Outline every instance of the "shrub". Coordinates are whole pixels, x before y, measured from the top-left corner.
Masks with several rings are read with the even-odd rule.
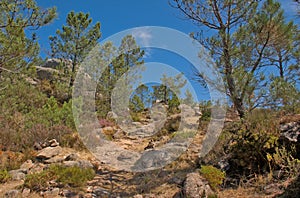
[[[28,151],[26,151],[23,153],[18,152],[4,151],[5,152],[0,151],[0,169],[9,170],[7,171],[11,170],[18,169],[23,162],[27,160],[30,156]]]
[[[79,167],[76,166],[72,167],[67,167],[59,165],[51,165],[49,168],[39,173],[36,173],[27,175],[23,186],[32,190],[38,191],[49,186],[49,181],[54,180],[58,182],[64,186],[79,187],[81,187],[85,185],[87,181],[93,179],[95,175],[95,173],[93,169],[89,168],[83,169]]]
[[[3,89],[0,90],[0,111],[2,116],[7,117],[11,116],[16,112],[25,113],[23,114],[28,113],[36,109],[37,108],[41,108],[45,103],[47,99],[47,96],[34,87],[23,80],[19,80],[8,85]]]
[[[26,177],[24,183],[24,187],[31,189],[29,190],[39,191],[43,189],[48,187],[49,185],[49,183],[48,182],[54,179],[55,179],[55,175],[50,171],[49,170],[45,170],[39,173],[35,173],[26,175]]]
[[[245,172],[243,173],[248,174],[253,173],[258,173],[264,171],[268,171],[269,165],[267,158],[267,153],[273,153],[278,145],[279,131],[278,121],[276,119],[275,115],[273,115],[272,111],[260,109],[257,109],[246,117],[245,119],[231,127],[230,131],[232,135],[232,139],[229,150],[232,156],[230,161],[233,173],[235,171]]]
[[[133,122],[140,122],[141,121],[141,117],[142,117],[140,113],[136,112],[130,112],[131,120],[132,118]]]
[[[267,154],[267,158],[270,164],[270,170],[275,169],[273,168],[279,169],[279,171],[280,175],[274,175],[278,177],[284,176],[282,177],[292,177],[292,178],[298,175],[300,168],[300,160],[293,157],[292,153],[289,151],[284,147],[280,148],[276,147],[275,149],[275,153],[271,154],[269,153]]]
[[[211,118],[211,114],[212,104],[210,100],[208,101],[204,101],[199,104],[199,108],[202,113],[202,115],[200,119],[202,120],[200,121],[209,121]]]
[[[52,169],[57,176],[57,181],[62,183],[64,185],[68,185],[74,187],[81,187],[85,185],[87,181],[93,179],[95,175],[95,174],[94,170],[90,168],[84,169],[81,168],[76,166],[72,167],[54,166],[53,165]]]
[[[200,172],[203,177],[206,178],[212,188],[215,189],[220,185],[222,184],[224,179],[225,179],[225,172],[222,171],[212,166],[201,166]]]
[[[54,97],[46,98],[41,94],[36,92],[36,90],[28,85],[29,86],[22,86],[21,89],[26,89],[28,93],[21,91],[23,95],[27,94],[30,96],[18,96],[21,94],[17,94],[11,98],[7,98],[5,94],[0,93],[0,109],[2,113],[0,119],[0,144],[3,149],[8,149],[14,151],[23,151],[31,147],[36,142],[42,142],[48,139],[56,138],[60,142],[65,142],[69,144],[73,144],[61,139],[66,137],[66,133],[69,137],[75,129],[75,126],[72,113],[72,100],[61,105]],[[10,93],[10,89],[8,89],[8,93]]]
[[[6,169],[2,170],[0,170],[0,183],[4,183],[8,181],[11,177]]]

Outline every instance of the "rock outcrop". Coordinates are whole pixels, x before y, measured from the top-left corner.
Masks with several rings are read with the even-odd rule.
[[[300,140],[300,120],[297,122],[292,122],[281,124],[280,128],[281,132],[281,137],[286,139],[291,142],[299,142]]]
[[[206,198],[210,196],[208,195],[213,195],[214,193],[210,187],[207,181],[202,177],[201,177],[199,173],[189,173],[186,177],[186,179],[184,183],[184,191],[185,197],[196,198]]]

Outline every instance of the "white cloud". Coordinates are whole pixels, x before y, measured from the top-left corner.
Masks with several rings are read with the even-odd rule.
[[[137,28],[139,29],[134,31],[133,30],[132,35],[135,39],[137,43],[140,47],[145,48],[150,45],[150,44],[152,37],[151,33],[149,28]],[[150,58],[151,56],[151,49],[148,48],[143,50],[145,51],[144,58]]]
[[[138,43],[140,43],[140,45],[145,46],[149,45],[152,38],[152,36],[150,30],[147,28],[140,29],[139,27],[139,29],[133,32],[132,33],[132,34]]]

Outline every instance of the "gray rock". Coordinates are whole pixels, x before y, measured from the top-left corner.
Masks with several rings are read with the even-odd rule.
[[[281,133],[281,138],[284,138],[291,142],[297,142],[299,141],[300,133],[300,123],[296,122],[292,122],[284,124],[283,123],[280,127]]]
[[[37,66],[35,66],[37,74],[38,79],[43,80],[50,80],[54,79],[55,74],[59,73],[59,71],[55,69],[43,67]]]
[[[49,141],[49,143],[50,147],[54,147],[59,146],[59,144],[56,139],[53,139]]]
[[[27,188],[24,188],[22,191],[22,197],[29,197],[30,195],[31,190]]]
[[[45,164],[41,163],[38,163],[34,164],[34,165],[29,171],[30,174],[35,173],[39,173],[43,171],[46,166]]]
[[[41,195],[45,198],[50,198],[57,197],[59,194],[60,189],[58,188],[54,188],[52,189],[41,193]]]
[[[97,197],[101,197],[108,196],[110,193],[106,190],[100,187],[98,187],[93,190],[93,194],[97,195],[95,196]]]
[[[40,143],[35,142],[33,146],[35,150],[42,150],[43,148],[40,144]]]
[[[62,148],[59,146],[55,147],[47,147],[43,149],[38,153],[36,157],[40,159],[49,159],[60,154],[62,152]]]
[[[73,153],[69,154],[67,157],[66,155],[65,161],[76,161],[79,157],[79,155],[75,153]]]
[[[93,168],[93,165],[90,161],[86,160],[80,160],[79,163],[79,167],[82,168]]]
[[[134,124],[127,128],[125,128],[125,132],[126,131],[128,136],[131,137],[142,138],[152,136],[154,133],[155,135],[156,127],[154,123],[150,123],[146,125],[142,125],[138,126],[134,125]]]
[[[184,189],[185,197],[196,198],[200,198],[207,197],[210,195],[214,194],[214,193],[208,184],[208,182],[202,177],[197,173],[189,173],[186,178],[185,182],[184,183]]]
[[[19,190],[11,190],[7,192],[6,192],[4,196],[6,198],[16,198],[20,197],[20,193]]]
[[[79,166],[77,167],[84,168],[93,168],[93,165],[91,164],[92,163],[86,160],[80,160],[78,161],[64,161],[63,164],[68,167]]]
[[[64,165],[68,167],[79,166],[79,162],[77,161],[64,161],[63,164]]]
[[[65,159],[65,157],[59,156],[55,156],[49,159],[45,160],[44,159],[44,163],[48,164],[57,163],[63,162]]]
[[[220,160],[218,163],[219,168],[223,171],[226,171],[230,169],[230,165],[228,161],[226,160]]]
[[[201,117],[202,116],[202,112],[200,111],[199,107],[194,107],[193,109],[195,112],[195,116],[197,116]]]
[[[109,119],[117,119],[118,118],[117,113],[116,115],[113,111],[109,111],[107,114],[106,118]]]
[[[19,169],[17,170],[13,170],[9,171],[10,176],[11,174],[12,179],[16,181],[25,180],[26,174],[24,174],[28,171],[23,169]]]
[[[46,68],[58,69],[62,66],[67,67],[71,69],[72,63],[72,61],[71,60],[61,59],[53,58],[51,58],[47,60],[46,61],[42,66]]]
[[[33,164],[32,160],[28,160],[24,162],[20,167],[20,169],[24,169],[28,171],[30,169],[34,166],[34,162]]]
[[[179,104],[179,110],[180,108],[182,117],[188,117],[195,116],[195,110],[190,106],[185,104],[181,104],[180,106]]]
[[[171,161],[172,157],[169,152],[162,150],[148,150],[143,153],[143,154],[135,163],[133,168],[140,171],[149,170],[162,167],[166,164]]]

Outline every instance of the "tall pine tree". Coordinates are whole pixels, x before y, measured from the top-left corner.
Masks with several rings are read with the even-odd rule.
[[[100,27],[100,22],[95,23],[97,24],[92,25],[92,20],[89,15],[82,12],[76,13],[72,11],[67,15],[66,24],[62,28],[62,30],[56,30],[56,36],[50,36],[51,54],[52,57],[57,58],[68,60],[71,60],[72,64],[71,72],[70,76],[69,89],[73,86],[78,65],[80,64],[91,50],[92,48],[96,46],[97,42],[101,36]]]
[[[37,38],[33,30],[36,30],[45,25],[51,23],[56,16],[56,8],[51,8],[44,10],[40,8],[37,4],[35,0],[17,0],[13,1],[9,0],[1,0],[0,3],[0,79],[4,75],[8,75],[18,73],[24,74],[29,65],[38,57],[39,51],[39,46],[37,42]]]

